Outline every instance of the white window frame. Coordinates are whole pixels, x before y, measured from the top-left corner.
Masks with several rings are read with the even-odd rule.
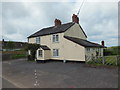
[[[38,50],[38,55],[39,57],[43,57],[43,50]],[[40,51],[41,51],[41,52],[40,53]]]
[[[40,37],[36,37],[36,44],[40,44]]]
[[[90,52],[90,48],[87,48],[87,51]]]
[[[53,49],[53,57],[59,57],[59,49]]]
[[[59,42],[59,35],[57,34],[53,34],[52,37],[52,42],[57,43],[55,42]]]

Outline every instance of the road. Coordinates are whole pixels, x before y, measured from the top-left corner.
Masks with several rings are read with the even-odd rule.
[[[3,64],[3,76],[6,78],[16,86],[23,88],[34,88],[35,80],[35,78],[34,71],[37,70],[37,80],[39,84],[37,87],[38,88],[117,88],[118,86],[118,68],[114,68],[98,67],[91,67],[87,66],[83,63],[68,62],[66,63],[53,61],[44,63],[37,63],[30,61],[29,61],[22,59],[18,59],[20,60],[4,61]],[[13,85],[9,85],[10,88]],[[6,83],[10,83],[5,81],[4,81]],[[6,87],[5,85],[4,83],[4,87]]]
[[[2,88],[19,88],[14,85],[14,84],[7,80],[3,78],[2,79]]]

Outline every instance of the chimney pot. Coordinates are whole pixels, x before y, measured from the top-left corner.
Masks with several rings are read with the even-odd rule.
[[[104,41],[101,41],[102,46],[104,46],[105,42],[104,44]]]
[[[73,14],[72,18],[72,22],[78,23],[79,25],[79,19],[77,15]]]
[[[55,19],[54,24],[55,22],[55,26],[61,25],[61,21],[59,19]]]

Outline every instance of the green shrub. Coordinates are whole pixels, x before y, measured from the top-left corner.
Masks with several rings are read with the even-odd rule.
[[[15,59],[24,58],[26,57],[26,54],[13,54],[11,57],[11,59]]]
[[[119,55],[120,51],[120,46],[112,46],[114,47],[109,47],[105,49],[104,50],[104,56],[115,55]]]
[[[40,46],[40,44],[28,44],[28,47],[27,45],[26,50],[30,50],[31,51],[31,55],[28,55],[28,60],[35,60],[36,51]]]

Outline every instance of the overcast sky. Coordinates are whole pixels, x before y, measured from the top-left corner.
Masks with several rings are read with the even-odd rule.
[[[2,12],[0,11],[2,14],[2,35],[5,40],[20,41],[27,41],[27,37],[37,31],[45,27],[53,26],[55,18],[57,18],[61,20],[62,22],[62,24],[67,23],[72,21],[72,14],[77,13],[79,8],[81,4],[81,2],[37,2],[3,2],[0,5],[1,6],[2,4]],[[88,37],[88,40],[91,41],[99,43],[103,40],[105,41],[106,46],[116,46],[118,43],[118,3],[116,2],[88,2],[86,1],[81,9],[79,16],[80,21],[79,22],[80,24],[83,28]]]

